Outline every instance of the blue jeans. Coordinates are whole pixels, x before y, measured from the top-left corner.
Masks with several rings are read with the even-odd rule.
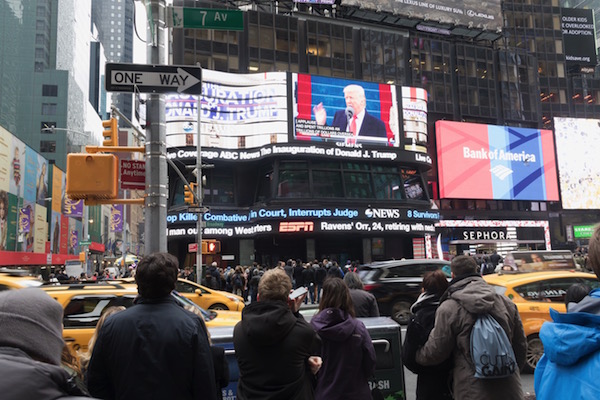
[[[305,305],[306,304],[308,303],[308,299],[310,296],[311,302],[313,305],[315,300],[314,295],[314,285],[315,284],[311,283],[307,286],[306,286],[308,289],[308,293],[304,301]]]

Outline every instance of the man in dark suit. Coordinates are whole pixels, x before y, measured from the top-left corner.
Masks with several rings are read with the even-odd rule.
[[[388,137],[385,125],[381,120],[367,113],[366,108],[366,96],[363,88],[358,85],[352,84],[344,87],[344,95],[346,103],[346,108],[336,112],[333,119],[332,126],[338,127],[341,131],[354,133],[355,138],[363,136],[384,138]],[[315,119],[319,125],[324,125],[327,117],[326,112],[321,102],[314,109]]]

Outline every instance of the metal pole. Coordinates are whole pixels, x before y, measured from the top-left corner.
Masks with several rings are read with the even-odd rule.
[[[156,252],[167,252],[166,234],[167,228],[167,211],[168,181],[166,155],[166,146],[165,103],[164,96],[159,94],[151,94],[147,103],[148,132],[145,145],[146,151],[146,190],[145,213],[145,254]],[[148,29],[147,33],[148,43],[147,53],[149,64],[158,65],[166,65],[166,37],[165,20],[166,0],[150,0],[149,6]]]
[[[197,193],[198,205],[201,209],[203,206],[203,178],[201,151],[201,93],[197,97],[197,161],[196,165],[197,175]],[[196,278],[198,283],[200,283],[202,278],[202,220],[203,214],[202,212],[196,215],[198,217],[196,226],[197,230],[197,242],[196,265]]]

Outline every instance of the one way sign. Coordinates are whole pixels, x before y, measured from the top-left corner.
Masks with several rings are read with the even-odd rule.
[[[118,92],[165,93],[170,93],[201,94],[201,86],[202,80],[200,67],[186,66],[162,65],[128,64],[120,63],[106,63],[106,90]]]

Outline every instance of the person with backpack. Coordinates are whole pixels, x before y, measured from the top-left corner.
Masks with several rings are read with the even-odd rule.
[[[469,256],[456,256],[451,263],[452,282],[440,300],[441,304],[436,312],[434,326],[425,344],[416,352],[416,362],[426,367],[439,364],[450,358],[453,364],[453,394],[455,399],[484,399],[488,400],[523,399],[520,371],[525,362],[527,343],[521,319],[516,306],[508,297],[496,293],[492,287],[486,283],[478,273],[476,260]],[[488,327],[488,332],[501,339],[496,342],[491,340],[488,342],[497,344],[486,349],[479,346],[471,347],[471,340],[482,338],[482,329],[476,328],[482,324]],[[507,344],[512,351],[512,355],[496,356],[489,355],[498,353],[499,347]],[[479,377],[483,366],[484,377]],[[479,339],[474,341],[481,344]]]
[[[243,271],[241,266],[236,266],[235,270],[231,277],[232,291],[232,293],[237,295],[239,296],[243,296],[245,281],[243,274]]]

